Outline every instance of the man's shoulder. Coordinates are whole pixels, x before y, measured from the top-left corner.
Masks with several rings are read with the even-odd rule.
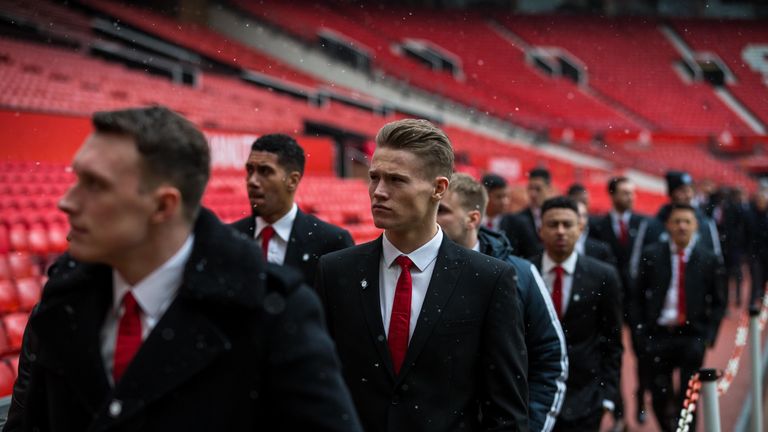
[[[320,232],[324,233],[328,235],[334,235],[349,234],[348,230],[336,225],[330,223],[323,220],[312,214],[301,212],[297,213],[297,218],[305,218],[306,222],[308,222],[313,229],[316,228]]]
[[[324,254],[320,259],[320,263],[334,263],[338,262],[345,263],[351,260],[357,260],[364,259],[364,257],[369,256],[381,251],[381,236],[375,240]]]
[[[255,222],[252,216],[248,216],[243,218],[229,224],[230,227],[236,230],[245,234],[253,234],[253,230],[255,226]]]
[[[615,267],[596,258],[581,254],[578,257],[579,262],[590,275],[594,275],[603,278],[609,278],[614,277],[618,278],[618,274]]]

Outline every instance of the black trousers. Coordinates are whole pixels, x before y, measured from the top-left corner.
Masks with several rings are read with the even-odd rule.
[[[675,430],[679,414],[682,407],[689,379],[701,368],[705,352],[705,342],[703,338],[691,335],[680,334],[674,330],[662,329],[655,330],[647,340],[645,348],[640,360],[643,364],[643,368],[648,375],[648,382],[652,395],[653,410],[663,432]],[[675,390],[673,386],[673,373],[679,370],[680,388]],[[695,417],[690,430],[695,431]]]

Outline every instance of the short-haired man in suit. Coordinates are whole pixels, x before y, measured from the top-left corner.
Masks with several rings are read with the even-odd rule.
[[[616,258],[606,242],[593,238],[588,235],[589,227],[589,216],[587,206],[583,201],[575,201],[578,209],[579,222],[581,233],[578,239],[575,247],[577,252],[583,255],[592,257],[612,266],[616,267],[617,263]]]
[[[467,250],[448,240],[436,222],[438,206],[448,188],[453,169],[454,154],[449,140],[443,131],[425,120],[406,119],[386,124],[378,133],[369,171],[369,193],[374,224],[385,231],[377,240],[323,256],[320,261],[316,286],[325,307],[328,327],[339,352],[345,378],[366,431],[528,430],[526,367],[527,363],[522,312],[517,293],[514,268],[505,262]]]
[[[517,287],[525,318],[525,337],[528,354],[529,422],[530,431],[552,431],[563,401],[567,374],[567,356],[563,332],[546,288],[535,266],[527,260],[514,256],[505,235],[489,229],[481,225],[482,215],[488,198],[484,187],[467,174],[453,174],[448,191],[440,202],[437,220],[444,232],[450,239],[467,248],[508,262],[515,267],[518,279]]]
[[[321,308],[316,296],[290,270],[266,267],[254,243],[238,235],[199,205],[209,174],[209,150],[204,136],[189,121],[165,108],[153,107],[96,113],[93,118],[94,130],[74,157],[72,166],[77,179],[58,204],[70,222],[69,249],[52,267],[40,303],[32,313],[27,327],[6,431],[184,431],[321,430],[360,431],[348,389],[344,387],[333,345],[323,326]]]
[[[352,246],[354,243],[348,231],[323,221],[312,215],[302,212],[293,200],[304,173],[305,159],[304,151],[292,137],[281,134],[271,134],[260,137],[253,143],[249,157],[245,165],[247,191],[253,214],[233,223],[232,227],[254,239],[261,245],[263,254],[268,262],[292,267],[301,271],[305,281],[310,284],[314,282],[318,259],[324,254]]]
[[[630,292],[637,307],[632,309],[635,313],[630,319],[640,353],[639,357],[651,374],[650,384],[655,414],[663,431],[675,430],[676,415],[682,406],[687,382],[702,365],[706,348],[714,345],[719,326],[725,311],[725,270],[719,258],[707,247],[695,240],[695,234],[698,228],[695,208],[685,204],[673,204],[669,209],[665,226],[670,240],[651,244],[644,249],[635,288]],[[679,392],[675,392],[672,385],[672,375],[677,368],[680,372],[680,382],[682,387]]]
[[[505,215],[500,222],[499,229],[514,243],[518,244],[517,255],[523,257],[530,257],[541,253],[542,246],[539,234],[539,229],[541,225],[541,207],[544,201],[552,195],[551,173],[544,168],[535,168],[530,171],[526,189],[530,205],[516,214]]]
[[[612,411],[617,397],[622,353],[621,330],[621,295],[618,274],[614,268],[598,260],[576,253],[575,244],[581,232],[578,216],[577,204],[568,197],[555,197],[544,202],[541,210],[542,222],[540,233],[545,253],[533,259],[552,295],[553,304],[560,317],[566,340],[569,362],[569,374],[564,404],[555,426],[555,431],[598,431],[604,413]]]
[[[483,219],[483,223],[487,228],[495,231],[499,231],[499,224],[503,215],[507,213],[507,209],[510,201],[508,185],[506,180],[502,177],[493,173],[488,173],[483,176],[481,182],[487,192],[488,202],[486,213]]]
[[[622,284],[624,304],[624,320],[628,323],[629,309],[633,307],[628,291],[630,287],[630,258],[640,233],[647,229],[647,217],[633,211],[635,196],[635,185],[628,177],[612,177],[607,184],[607,191],[611,200],[612,208],[610,212],[604,216],[596,219],[589,232],[590,236],[608,244],[617,260],[617,266]],[[644,403],[647,378],[645,371],[641,369],[642,365],[638,361],[638,388],[636,392],[636,415],[639,423],[645,423],[646,413]]]

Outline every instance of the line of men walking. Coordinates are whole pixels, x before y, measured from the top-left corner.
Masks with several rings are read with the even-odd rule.
[[[620,381],[622,320],[630,325],[643,385],[652,390],[654,411],[665,431],[672,420],[672,369],[679,368],[684,375],[700,366],[705,348],[714,342],[726,302],[717,230],[678,194],[659,221],[632,213],[634,190],[628,178],[613,179],[608,187],[615,208],[602,219],[588,219],[584,202],[553,196],[549,172],[537,168],[529,176],[530,207],[520,214],[503,214],[503,178],[494,175],[481,182],[453,172],[453,150],[448,136],[428,121],[407,119],[389,123],[379,131],[369,171],[369,195],[374,224],[385,231],[376,241],[354,246],[348,232],[302,212],[293,201],[304,171],[304,152],[295,140],[285,135],[266,135],[255,141],[245,165],[247,190],[253,214],[226,228],[198,204],[211,168],[202,136],[186,120],[162,107],[96,114],[95,131],[74,159],[77,182],[60,203],[72,226],[70,251],[52,267],[41,303],[29,319],[7,430],[247,430],[257,428],[388,431],[403,430],[597,430],[606,415],[621,417]],[[690,346],[689,359],[671,356],[674,344]]]

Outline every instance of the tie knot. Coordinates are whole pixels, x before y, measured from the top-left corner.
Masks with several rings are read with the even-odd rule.
[[[683,249],[681,249],[677,251],[677,254],[680,259],[684,259],[685,255],[685,250]]]
[[[552,271],[558,276],[562,276],[564,272],[564,268],[561,266],[555,266]]]
[[[128,311],[132,312],[140,310],[139,304],[136,299],[129,290],[123,297],[122,304],[126,314]]]
[[[411,259],[405,255],[401,255],[396,258],[395,262],[401,267],[403,271],[410,271],[411,267],[414,265]]]
[[[261,237],[269,239],[274,235],[275,231],[272,225],[266,225],[261,231]]]

